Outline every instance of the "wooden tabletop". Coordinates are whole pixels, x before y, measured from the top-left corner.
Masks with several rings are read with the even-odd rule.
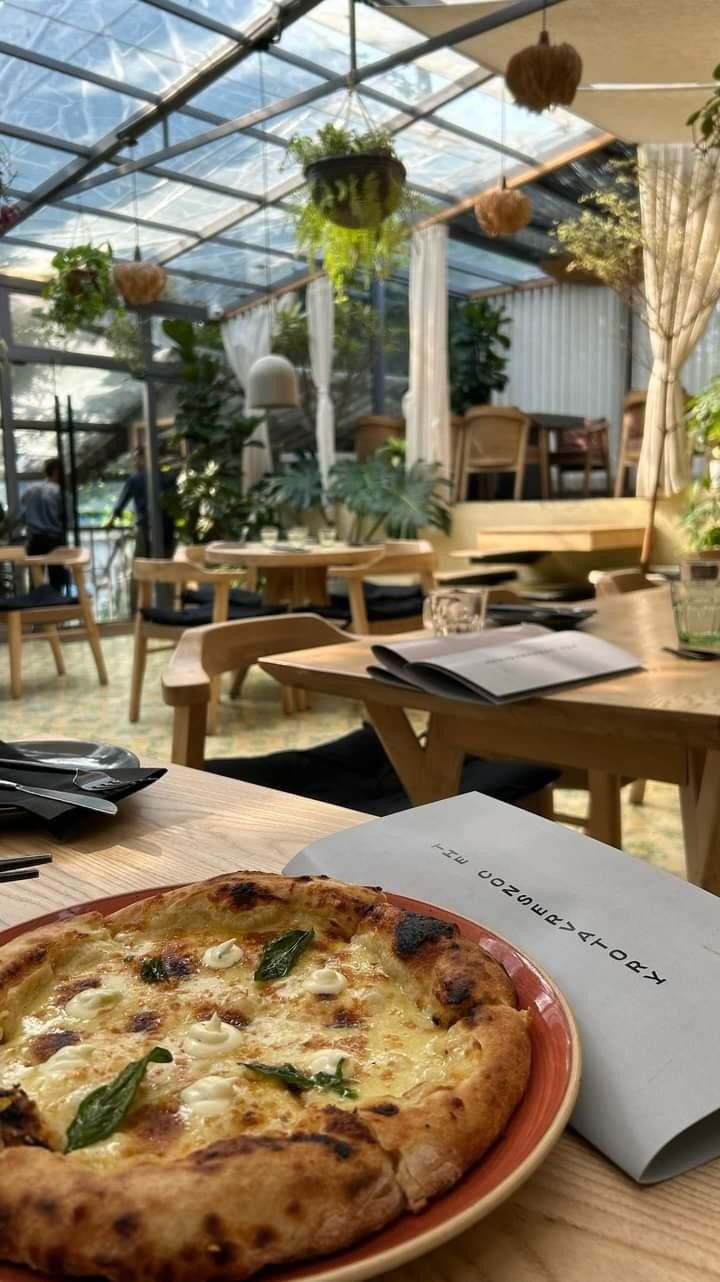
[[[706,1282],[720,1279],[720,1238],[717,1231],[720,1200],[720,1161],[659,1186],[641,1188],[610,1165],[584,1142],[568,1134],[520,1192],[479,1226],[420,1260],[384,1276],[393,1282],[607,1282]],[[122,801],[117,818],[89,824],[77,839],[62,845],[49,840],[46,832],[0,829],[0,855],[51,850],[54,860],[36,881],[3,885],[0,900],[0,924],[9,925],[102,895],[172,883],[242,868],[278,871],[309,841],[367,819],[356,813],[173,766],[165,778],[142,793]]]
[[[208,563],[262,567],[266,571],[319,567],[331,565],[354,564],[370,560],[382,550],[380,546],[353,546],[339,542],[328,546],[315,545],[296,550],[283,550],[260,543],[245,543],[213,542],[207,545],[206,554]]]
[[[453,557],[470,559],[488,551],[498,552],[525,551],[588,553],[597,551],[641,547],[644,533],[644,525],[640,523],[620,525],[616,524],[579,523],[567,524],[498,524],[484,526],[476,532],[476,544],[474,548],[461,549],[450,553]]]

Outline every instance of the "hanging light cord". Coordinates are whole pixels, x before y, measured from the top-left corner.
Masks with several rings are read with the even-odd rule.
[[[261,167],[263,191],[263,216],[265,259],[265,273],[266,293],[269,297],[271,289],[270,250],[270,234],[268,200],[269,184],[267,150],[267,144],[264,136],[261,145]],[[265,105],[265,89],[263,53],[261,49],[259,53],[259,86],[260,104],[261,110]]]

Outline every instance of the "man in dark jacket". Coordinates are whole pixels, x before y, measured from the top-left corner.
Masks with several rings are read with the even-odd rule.
[[[27,536],[26,551],[29,556],[42,555],[66,544],[65,513],[64,497],[61,486],[61,470],[58,458],[51,458],[44,463],[45,480],[32,483],[23,493],[20,504],[20,517],[26,526]],[[61,591],[68,583],[68,575],[64,566],[49,566],[50,585]]]

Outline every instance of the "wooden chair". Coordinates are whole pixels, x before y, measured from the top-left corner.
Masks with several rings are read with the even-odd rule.
[[[501,472],[515,473],[514,500],[522,498],[524,482],[528,437],[531,419],[516,407],[479,406],[466,410],[463,427],[459,430],[460,444],[458,449],[456,483],[456,499],[462,502],[467,496],[469,477],[474,474],[493,474]]]
[[[586,420],[582,427],[555,428],[556,446],[548,450],[547,459],[550,478],[552,478],[552,469],[557,468],[558,477],[557,496],[563,495],[562,477],[568,472],[583,472],[583,497],[590,497],[592,472],[599,470],[605,474],[605,492],[609,495],[611,491],[611,478],[609,444],[609,424],[606,417],[594,420]]]
[[[614,490],[614,497],[622,497],[625,492],[626,473],[632,467],[638,466],[642,444],[645,409],[647,394],[645,390],[631,390],[624,396],[620,444]]]
[[[25,597],[14,598],[19,602],[28,602],[12,609],[12,598],[0,602],[0,618],[7,629],[11,680],[11,693],[14,700],[22,696],[22,643],[31,638],[22,629],[32,627],[42,628],[52,650],[58,674],[64,675],[65,667],[58,624],[78,620],[84,625],[79,631],[73,630],[73,636],[82,635],[89,643],[101,686],[109,683],[97,625],[92,606],[85,587],[85,574],[90,562],[89,554],[84,548],[60,547],[47,554],[29,557],[20,549],[3,549],[3,558],[12,553],[11,559],[19,566],[28,568],[33,588]],[[67,568],[75,595],[65,600],[45,583],[45,569],[51,565],[61,565]],[[47,604],[42,603],[43,588],[46,588]]]
[[[204,767],[206,726],[214,690],[223,673],[247,669],[262,656],[350,641],[356,638],[329,622],[311,614],[285,614],[272,617],[227,622],[191,629],[184,632],[162,677],[163,700],[174,709],[172,751],[172,762],[197,768]]]
[[[133,579],[139,585],[134,632],[134,645],[129,708],[129,721],[136,722],[139,718],[147,654],[173,648],[186,629],[195,625],[192,616],[194,612],[198,625],[207,622],[206,613],[210,614],[213,624],[227,621],[230,586],[239,579],[238,570],[224,571],[207,569],[188,561],[136,558],[133,563]],[[177,599],[183,586],[193,584],[210,584],[213,590],[212,605],[184,610],[175,608],[163,609],[153,604],[154,590],[160,584],[172,585]],[[215,678],[208,707],[208,733],[215,733],[220,689],[219,678]],[[149,650],[148,641],[157,638],[169,643]]]
[[[435,587],[436,552],[427,540],[388,540],[375,554],[369,554],[367,561],[350,566],[333,566],[331,577],[345,580],[352,631],[359,634],[378,633],[394,633],[422,627],[422,609],[424,596]],[[373,592],[373,580],[389,576],[412,576],[419,581],[415,588],[387,586]],[[331,603],[340,600],[330,591]]]

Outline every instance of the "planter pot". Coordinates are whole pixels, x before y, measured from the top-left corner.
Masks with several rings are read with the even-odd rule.
[[[322,158],[309,164],[304,171],[313,202],[330,222],[349,229],[356,229],[378,225],[398,208],[405,184],[406,170],[399,160],[383,152],[367,152]]]
[[[355,449],[358,461],[364,462],[374,453],[385,445],[389,439],[394,437],[405,438],[405,424],[403,418],[387,415],[367,415],[359,418],[356,422],[354,436]]]
[[[84,268],[78,267],[67,272],[64,277],[64,285],[67,292],[71,295],[76,296],[83,293],[87,293],[97,288],[99,281],[99,273],[95,267],[88,267]]]
[[[125,301],[133,305],[140,305],[155,302],[162,297],[167,281],[167,273],[163,267],[154,263],[138,261],[115,263],[112,269],[113,284]]]

